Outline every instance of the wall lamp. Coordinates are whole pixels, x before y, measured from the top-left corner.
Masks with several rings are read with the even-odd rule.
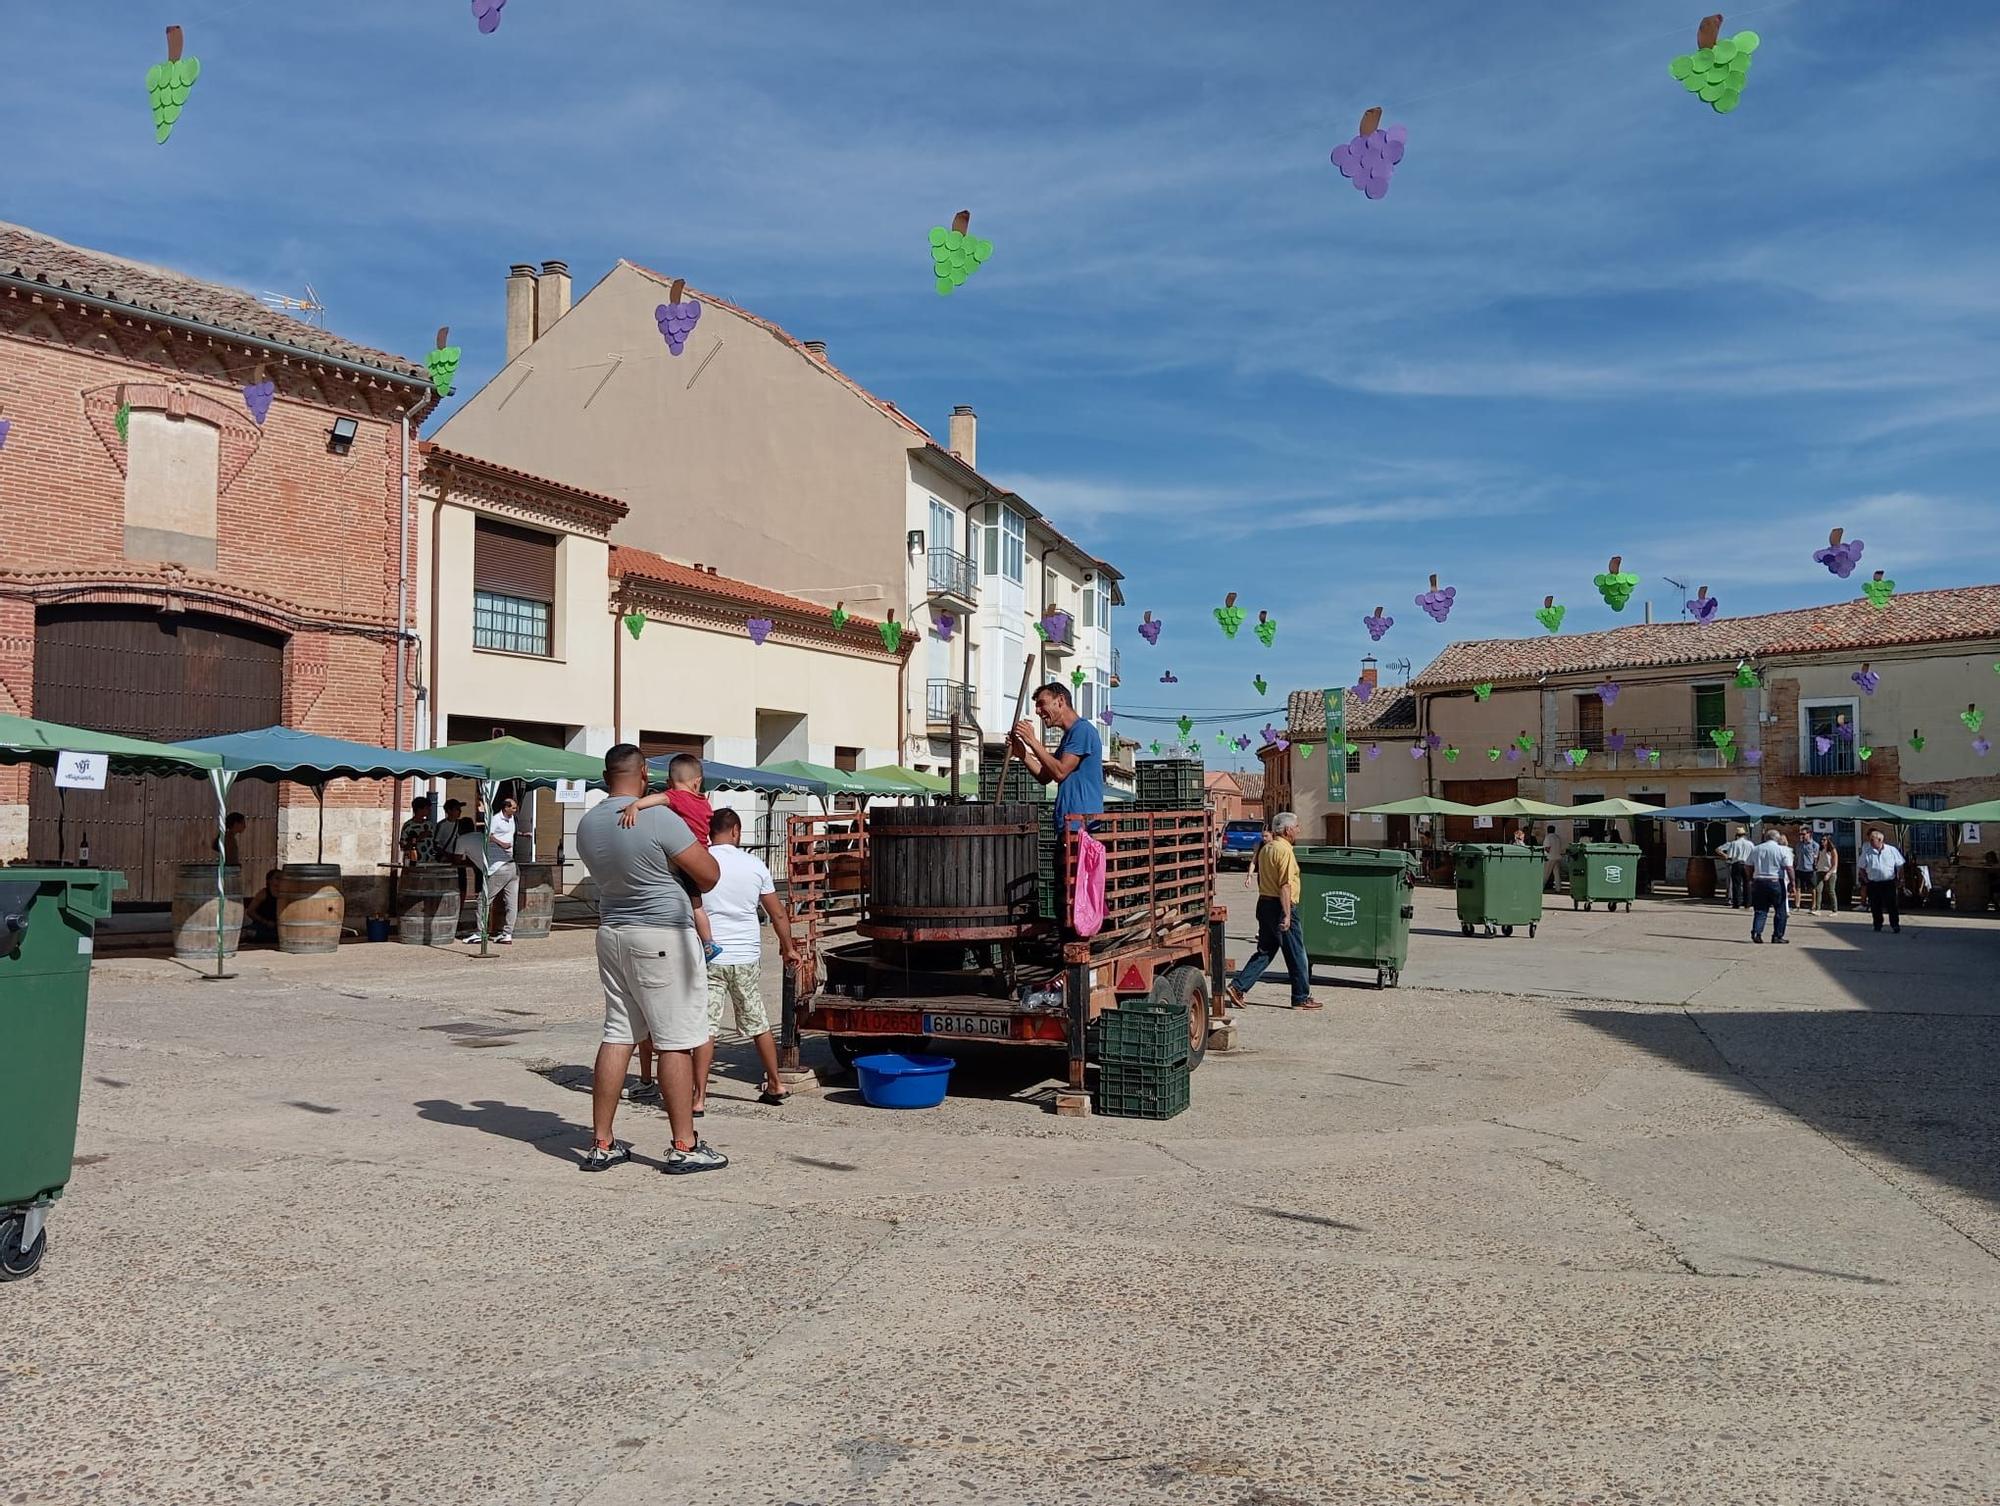
[[[911,529],[906,536],[906,548],[913,553],[923,553],[925,542],[925,534],[923,529]]]
[[[358,419],[342,416],[335,419],[328,435],[328,451],[338,457],[347,455],[358,434]]]

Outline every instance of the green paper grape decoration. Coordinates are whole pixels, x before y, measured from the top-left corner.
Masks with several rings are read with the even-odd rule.
[[[1268,692],[1268,682],[1259,674],[1253,680],[1253,685],[1260,696]]]
[[[1735,685],[1739,688],[1758,688],[1761,684],[1760,676],[1754,666],[1745,663],[1738,666],[1735,673]]]
[[[1914,730],[1908,743],[1912,750],[1921,754],[1926,744],[1926,740],[1920,730]]]
[[[1472,693],[1476,702],[1485,702],[1490,698],[1493,688],[1492,682],[1482,682],[1472,686]]]
[[[132,409],[130,403],[122,403],[116,411],[114,418],[114,426],[121,443],[129,444],[129,420]]]
[[[1233,640],[1245,619],[1245,611],[1236,605],[1237,593],[1231,592],[1226,595],[1224,605],[1213,610],[1215,618],[1227,637]]]
[[[1073,687],[1080,687],[1085,683],[1086,675],[1082,668],[1078,667],[1072,670],[1070,680]]]
[[[992,243],[969,234],[970,210],[961,210],[954,218],[951,228],[931,227],[929,238],[936,287],[939,295],[948,295],[965,282],[969,276],[989,259],[993,249]]]
[[[1260,611],[1258,621],[1253,628],[1262,645],[1268,648],[1273,646],[1277,625],[1276,620],[1268,617],[1266,612]]]
[[[1496,747],[1489,747],[1486,751],[1490,762],[1498,762],[1502,756],[1502,752],[1500,748]]]
[[[1673,58],[1669,66],[1670,75],[1718,113],[1730,113],[1737,107],[1754,54],[1762,39],[1753,31],[1743,31],[1730,38],[1720,37],[1721,15],[1706,17],[1698,27],[1696,52]]]
[[[1874,750],[1871,746],[1863,744],[1857,748],[1857,755],[1860,760],[1865,762],[1871,759],[1874,754]]]
[[[1886,579],[1882,571],[1876,570],[1871,580],[1865,581],[1862,588],[1866,599],[1878,610],[1886,609],[1895,589],[1895,582],[1891,579]]]
[[[1313,752],[1313,745],[1309,744],[1298,744],[1298,749],[1302,759],[1311,759]]]
[[[1444,750],[1444,756],[1447,762],[1454,763],[1459,759],[1460,751],[1455,745],[1447,745]]]
[[[1535,746],[1535,740],[1523,730],[1514,741],[1514,746],[1523,753],[1533,753]]]
[[[1585,762],[1589,755],[1589,749],[1573,748],[1566,751],[1566,757],[1572,768],[1580,768]]]
[[[835,630],[843,630],[849,619],[849,615],[844,608],[844,602],[837,602],[830,615],[831,624]]]
[[[1566,607],[1556,603],[1552,595],[1545,596],[1544,604],[1534,614],[1539,623],[1550,633],[1559,633],[1566,615]]]
[[[1193,723],[1191,719],[1184,715],[1178,719],[1177,724],[1181,739],[1185,741],[1190,737],[1193,730]]]
[[[622,619],[623,624],[632,638],[636,641],[641,635],[647,619],[642,612],[634,610],[626,613]]]
[[[1969,704],[1965,712],[1960,713],[1960,720],[1971,731],[1977,735],[1983,725],[1984,713],[1978,710],[1976,704]]]
[[[892,609],[878,628],[879,634],[885,649],[891,653],[899,652],[904,633],[903,625],[895,621]]]
[[[1350,742],[1343,744],[1343,750],[1344,755],[1351,758],[1359,753],[1360,749],[1358,745]]]
[[[166,27],[167,59],[148,68],[146,82],[157,144],[164,144],[169,138],[201,69],[199,58],[183,55],[183,29],[178,25]]]
[[[1607,572],[1593,576],[1593,582],[1606,604],[1615,611],[1622,611],[1629,602],[1639,583],[1639,576],[1622,570],[1622,557],[1614,556],[1609,559]]]
[[[1163,752],[1163,744],[1156,740],[1149,744],[1150,751],[1157,757]]]
[[[450,395],[462,353],[459,347],[448,345],[449,326],[438,329],[435,339],[435,348],[426,354],[426,365],[435,390],[441,398]]]

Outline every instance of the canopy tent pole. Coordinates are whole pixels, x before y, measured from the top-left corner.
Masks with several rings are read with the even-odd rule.
[[[490,948],[490,909],[489,874],[491,845],[480,838],[485,845],[482,860],[478,866],[480,902],[478,920],[480,944],[479,959],[490,959],[492,955]],[[480,781],[482,803],[490,820],[500,782],[492,778]]]
[[[324,805],[325,783],[321,781],[312,785],[316,797],[318,825],[316,852],[316,863],[324,864]]]
[[[208,771],[217,804],[216,877],[216,964],[214,973],[199,975],[206,981],[223,981],[234,978],[235,974],[225,971],[226,868],[227,854],[225,843],[228,793],[235,776],[233,772],[224,768]]]

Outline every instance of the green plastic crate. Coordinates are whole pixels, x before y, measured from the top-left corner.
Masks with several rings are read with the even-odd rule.
[[[1202,760],[1163,758],[1138,762],[1135,768],[1135,802],[1141,809],[1200,809],[1205,805],[1204,765]]]
[[[1176,1066],[1161,1068],[1114,1063],[1099,1065],[1093,1103],[1095,1112],[1106,1116],[1161,1120],[1176,1116],[1191,1106],[1190,1081],[1186,1060]]]
[[[1136,1001],[1102,1013],[1091,1023],[1093,1058],[1102,1064],[1162,1069],[1185,1066],[1189,1053],[1189,1026],[1185,1004],[1163,1005]]]

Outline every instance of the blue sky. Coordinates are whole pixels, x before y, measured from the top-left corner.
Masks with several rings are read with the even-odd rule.
[[[941,435],[954,402],[981,412],[981,462],[1126,572],[1124,706],[1260,709],[1231,730],[1279,715],[1284,689],[1348,682],[1369,645],[1358,619],[1380,602],[1398,622],[1376,653],[1422,666],[1451,638],[1535,633],[1531,610],[1552,591],[1578,631],[1622,622],[1596,599],[1589,577],[1620,553],[1661,616],[1679,610],[1666,576],[1708,585],[1729,613],[1811,604],[1851,593],[1808,557],[1839,524],[1906,590],[2000,579],[1994,476],[2000,430],[2000,9],[1952,0],[1909,7],[1784,0],[1726,14],[1764,39],[1739,111],[1717,117],[1667,77],[1704,8],[1652,0],[1363,4],[1065,3],[681,5],[660,0],[509,0],[498,34],[478,35],[465,0],[10,0],[5,37],[18,66],[0,107],[9,153],[0,219],[258,290],[316,286],[346,336],[417,355],[441,322],[465,349],[464,391],[498,366],[506,265],[560,256],[586,287],[622,255],[730,297],[830,348],[834,361]],[[1389,197],[1367,202],[1327,161],[1374,104],[1410,133]],[[142,80],[176,21],[206,70],[169,145],[152,143]],[[950,300],[930,290],[924,232],[965,206],[995,257]],[[1228,590],[1281,623],[1274,648],[1223,638],[1209,614]],[[1460,592],[1448,625],[1433,625],[1412,603],[1433,570]],[[1168,624],[1156,650],[1134,632],[1145,607]]]

